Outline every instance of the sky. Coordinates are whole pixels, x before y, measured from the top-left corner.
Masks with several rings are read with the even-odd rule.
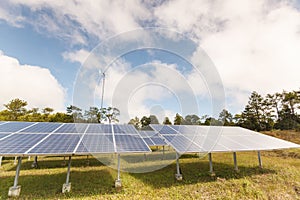
[[[128,0],[97,1],[93,0],[48,1],[44,0],[9,0],[0,2],[0,109],[13,98],[19,98],[28,101],[28,108],[39,107],[51,107],[58,111],[65,111],[68,105],[76,105],[82,108],[93,106],[100,107],[101,101],[103,78],[101,74],[105,71],[104,98],[104,106],[111,106],[119,108],[121,112],[120,121],[126,123],[132,117],[153,114],[157,115],[160,121],[166,116],[173,118],[176,113],[216,116],[222,108],[227,108],[232,114],[240,113],[244,108],[252,91],[256,91],[262,95],[289,90],[298,90],[300,86],[300,61],[299,57],[300,47],[300,2],[296,0],[242,0],[212,1],[206,0],[171,0],[167,1],[157,0],[150,1]]]

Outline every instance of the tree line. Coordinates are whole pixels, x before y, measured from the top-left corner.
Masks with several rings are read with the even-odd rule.
[[[217,118],[206,115],[200,117],[195,114],[189,114],[184,117],[177,113],[172,122],[169,117],[165,117],[162,123],[168,125],[172,124],[177,125],[194,125],[239,126],[253,130],[262,131],[275,129],[288,130],[294,129],[300,131],[300,90],[298,91],[284,91],[280,93],[270,94],[263,96],[255,91],[252,92],[250,96],[247,104],[242,112],[234,115],[225,109],[222,110]],[[118,116],[120,115],[120,111],[116,108],[112,107],[103,108],[91,107],[87,110],[83,110],[73,105],[71,105],[66,108],[66,112],[54,112],[54,108],[46,107],[40,110],[39,108],[26,109],[27,102],[17,98],[4,105],[5,109],[0,112],[0,121],[26,121],[49,122],[57,122],[70,123],[74,122],[85,123],[102,123],[106,122],[110,123],[114,122],[118,122]],[[149,124],[159,124],[160,122],[154,114],[149,116],[144,116],[141,118],[136,117],[127,122],[134,125],[137,129],[146,130],[150,129]]]

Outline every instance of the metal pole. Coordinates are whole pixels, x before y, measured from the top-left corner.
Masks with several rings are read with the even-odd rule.
[[[101,112],[103,108],[104,91],[105,81],[105,74],[103,71],[102,76],[103,74],[103,80],[102,91],[101,104]]]
[[[258,151],[258,155],[259,167],[262,168],[262,162],[261,157],[261,153],[262,152]]]
[[[163,146],[163,160],[165,156],[165,146]]]
[[[118,164],[117,168],[118,166],[118,170],[117,181],[121,180],[120,179],[120,154],[118,154]]]
[[[2,160],[3,156],[0,156],[0,168],[2,165]]]
[[[18,164],[16,170],[16,175],[15,176],[14,183],[13,187],[17,187],[18,184],[18,180],[20,172],[21,165],[22,159],[22,157],[18,157]]]
[[[212,154],[210,153],[208,154],[209,160],[209,170],[210,168],[209,172],[212,173],[213,173],[213,169],[212,158]]]
[[[180,173],[179,160],[179,156],[177,152],[176,153],[176,163],[177,175],[181,174]]]
[[[18,164],[17,163],[17,155],[14,160],[14,165]]]
[[[71,163],[71,156],[69,156],[68,167],[66,180],[66,184],[69,184],[70,171]]]
[[[237,161],[236,152],[233,152],[234,166],[234,170],[237,171],[238,171]]]

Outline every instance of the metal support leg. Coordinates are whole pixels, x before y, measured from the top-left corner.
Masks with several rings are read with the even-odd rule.
[[[17,165],[17,155],[14,160],[14,165]]]
[[[39,157],[35,156],[34,161],[31,166],[33,168],[38,168],[38,158]]]
[[[234,165],[234,169],[235,171],[239,171],[237,164],[237,161],[236,152],[233,152]]]
[[[212,154],[210,153],[208,154],[209,162],[209,171],[212,175],[213,173],[213,167],[212,158]]]
[[[259,167],[262,168],[262,162],[261,157],[261,153],[262,152],[258,151],[258,155]]]
[[[118,162],[117,166],[118,170],[117,179],[115,182],[115,188],[119,189],[120,187],[121,189],[122,185],[120,177],[120,154],[118,154]]]
[[[20,195],[21,187],[22,186],[18,186],[18,181],[21,167],[22,157],[18,157],[18,164],[16,169],[16,173],[14,181],[14,185],[13,186],[9,188],[8,196],[13,197],[18,197]]]
[[[0,168],[2,165],[2,160],[3,156],[0,156]]]
[[[176,151],[176,169],[177,173],[175,175],[176,180],[181,181],[182,179],[182,174],[180,172],[179,159],[179,155]]]
[[[163,146],[163,159],[164,161],[165,153],[165,146]]]
[[[62,191],[62,193],[69,192],[70,192],[71,188],[71,183],[69,181],[70,174],[71,162],[71,156],[69,156],[68,166],[67,173],[66,182],[67,183],[63,184]]]

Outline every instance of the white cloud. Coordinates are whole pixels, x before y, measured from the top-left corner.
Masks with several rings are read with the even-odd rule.
[[[167,2],[156,10],[155,14],[157,17],[159,25],[175,27],[180,31],[194,37],[198,40],[199,44],[208,54],[215,64],[223,81],[227,93],[227,97],[235,100],[240,105],[244,105],[248,102],[246,97],[251,91],[255,90],[263,94],[281,91],[284,89],[288,90],[297,89],[300,84],[299,76],[300,72],[298,55],[300,51],[300,11],[293,7],[293,2],[289,1],[253,1],[249,0],[243,1],[237,1],[233,0],[225,1],[192,1],[185,5],[185,0],[176,0]]]
[[[62,55],[65,60],[68,60],[72,62],[77,62],[81,64],[82,65],[86,60],[90,54],[91,53],[86,50],[82,49],[79,49],[81,50],[70,52],[64,52]]]
[[[37,107],[41,108],[48,107],[54,108],[56,111],[60,111],[65,110],[64,105],[64,100],[65,92],[62,86],[58,82],[48,69],[42,68],[38,66],[21,65],[17,59],[6,55],[4,55],[1,51],[0,56],[0,61],[1,65],[0,72],[0,94],[1,92],[0,100],[1,104],[0,107],[3,108],[3,104],[7,103],[11,100],[15,98],[19,98],[28,102],[28,107]]]

